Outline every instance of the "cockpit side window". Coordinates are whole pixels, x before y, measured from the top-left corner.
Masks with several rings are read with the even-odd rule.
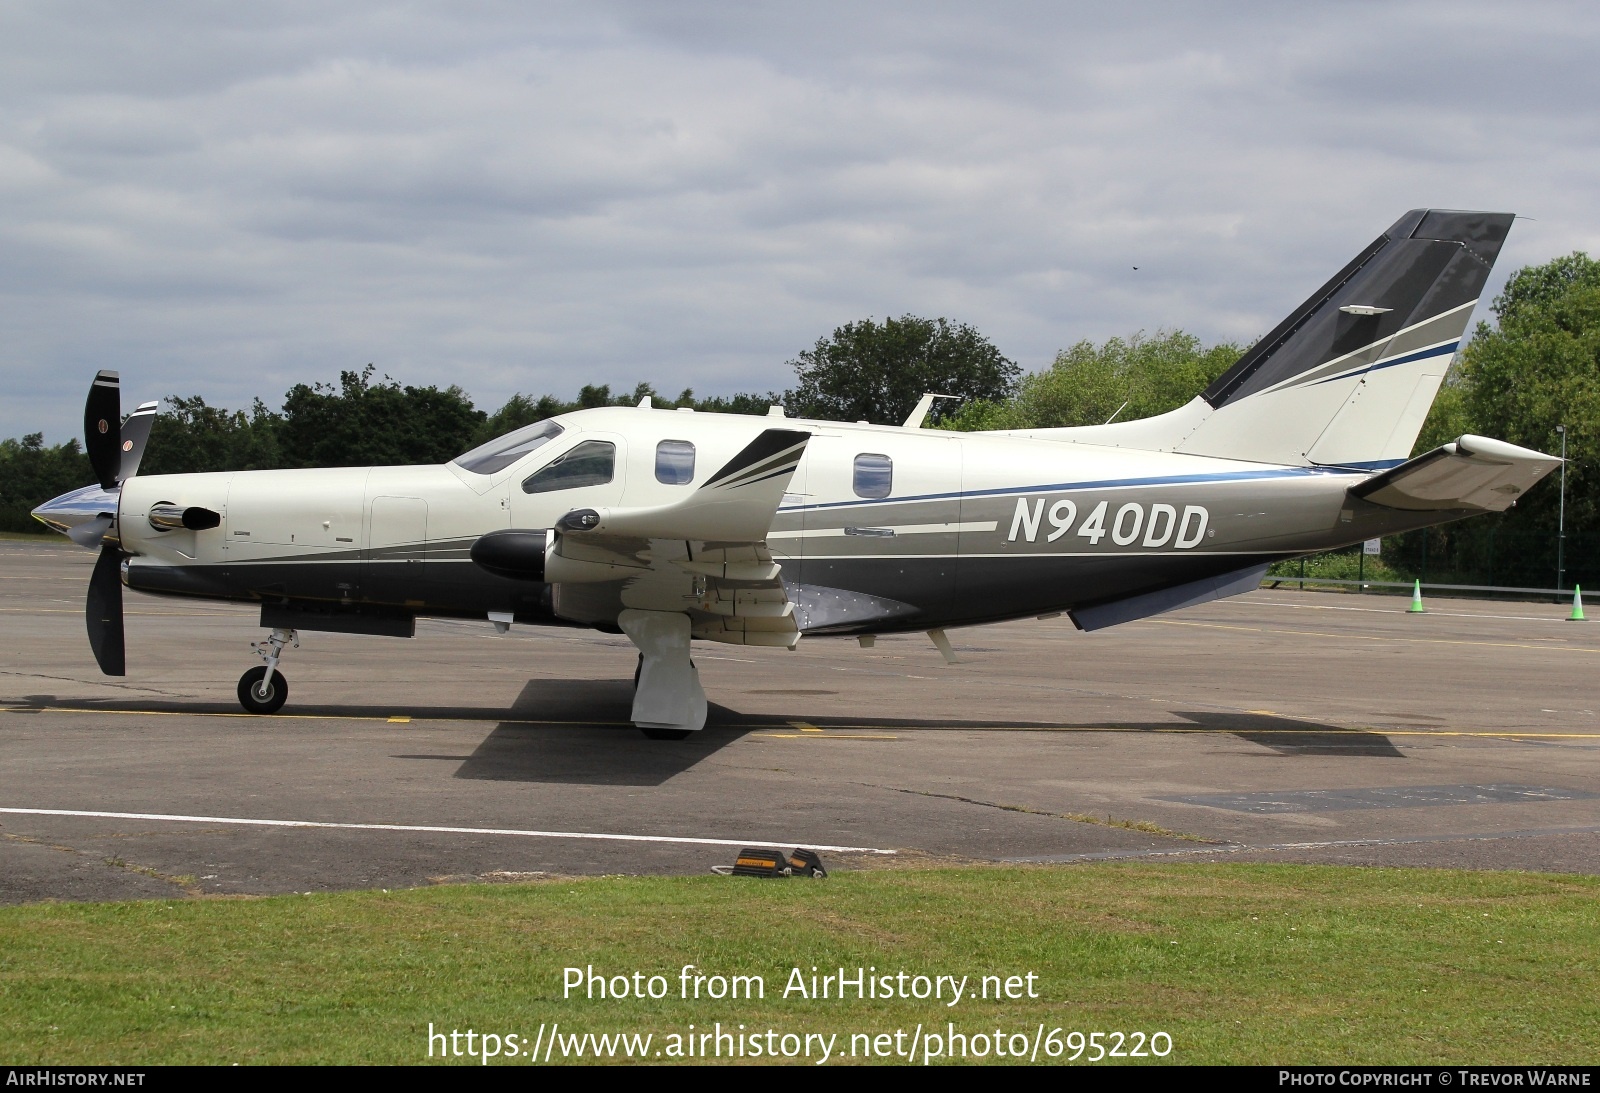
[[[888,455],[873,453],[864,453],[854,457],[852,489],[858,497],[876,499],[888,497],[892,488],[892,461]]]
[[[484,475],[490,475],[502,470],[562,433],[564,428],[554,421],[547,419],[524,427],[490,441],[457,457],[453,463],[465,470]]]
[[[655,474],[658,482],[671,485],[686,484],[693,480],[695,465],[695,447],[691,441],[669,439],[659,442],[656,449]]]
[[[582,441],[525,480],[522,485],[524,492],[534,494],[610,483],[614,476],[616,448],[610,441]]]

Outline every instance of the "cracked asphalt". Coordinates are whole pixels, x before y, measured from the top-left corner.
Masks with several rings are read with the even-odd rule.
[[[627,724],[634,653],[626,640],[589,632],[422,620],[414,641],[307,633],[284,661],[290,703],[272,718],[239,712],[233,689],[262,633],[250,608],[127,596],[128,676],[100,677],[87,647],[81,605],[94,555],[61,544],[0,541],[0,903],[416,886],[467,879],[515,880],[541,874],[698,873],[731,861],[739,845],[820,846],[830,868],[900,868],[954,861],[1257,860],[1600,872],[1600,623],[1566,623],[1564,605],[1430,599],[1426,615],[1407,615],[1403,599],[1275,589],[1086,635],[1063,617],[951,632],[961,663],[948,667],[924,636],[884,637],[869,651],[846,639],[804,639],[796,652],[697,645],[696,658],[713,705],[709,728],[686,742],[647,741]]]

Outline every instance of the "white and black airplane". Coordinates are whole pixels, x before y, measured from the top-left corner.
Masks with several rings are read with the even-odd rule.
[[[43,504],[33,515],[101,553],[87,593],[89,641],[103,673],[125,674],[121,590],[257,603],[269,636],[238,688],[245,709],[270,714],[288,695],[278,658],[301,630],[412,637],[416,616],[478,618],[497,625],[568,625],[625,633],[641,652],[631,719],[651,737],[678,738],[705,725],[706,700],[690,655],[693,640],[793,648],[802,637],[926,631],[948,656],[944,629],[1063,612],[1088,631],[1256,588],[1270,563],[1506,507],[1560,463],[1555,457],[1474,435],[1408,458],[1514,217],[1510,214],[1417,209],[1400,218],[1187,406],[1153,418],[1101,426],[966,434],[922,428],[932,395],[901,425],[790,419],[775,405],[766,418],[637,407],[585,409],[522,428],[438,466],[390,466],[136,476],[153,404],[121,421],[117,373],[99,373],[86,404],[86,446],[100,483]]]

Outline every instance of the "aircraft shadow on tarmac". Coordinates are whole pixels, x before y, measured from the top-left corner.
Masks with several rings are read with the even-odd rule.
[[[1315,755],[1355,755],[1404,758],[1404,754],[1381,732],[1267,714],[1219,711],[1173,711],[1173,715],[1189,722],[1091,722],[1074,725],[1024,721],[919,720],[879,718],[850,720],[819,716],[804,719],[822,729],[834,727],[862,730],[941,730],[1111,732],[1180,733],[1202,731],[1209,734],[1228,734],[1286,756]],[[789,724],[786,719],[778,719],[778,724]]]
[[[1403,753],[1381,732],[1346,728],[1274,715],[1212,711],[1199,712],[1173,711],[1178,715],[1206,729],[1229,733],[1239,738],[1268,748],[1284,756],[1311,755],[1353,755],[1404,758]],[[1168,723],[1160,727],[1170,730],[1174,727]]]
[[[751,715],[712,703],[706,728],[683,741],[649,741],[627,724],[632,695],[630,680],[584,681],[530,679],[512,708],[529,720],[503,720],[462,763],[456,778],[597,785],[660,785],[752,731],[779,727],[789,733],[796,721],[822,729],[928,731],[1074,730],[1079,727],[1027,721],[1006,722],[949,719],[843,718],[835,716]],[[1188,722],[1099,723],[1081,728],[1123,732],[1203,731],[1234,736],[1284,756],[1318,755],[1404,757],[1384,734],[1273,715],[1208,711],[1173,711]]]
[[[456,778],[535,783],[658,786],[751,732],[775,729],[790,733],[797,722],[827,730],[902,732],[1062,731],[1077,734],[1097,731],[1166,733],[1195,731],[1230,735],[1286,757],[1311,755],[1405,757],[1383,733],[1273,715],[1222,711],[1172,711],[1184,721],[1062,723],[965,719],[860,718],[799,713],[749,714],[712,703],[706,728],[681,741],[647,740],[630,722],[632,680],[530,679],[510,708],[409,706],[400,711],[363,705],[296,706],[295,715],[369,718],[401,713],[419,719],[499,722],[469,755],[405,754],[394,758],[459,761]],[[66,705],[170,713],[238,713],[230,704],[163,701],[86,701],[41,694],[28,696],[10,708],[21,709]]]
[[[530,679],[514,703],[511,711],[526,719],[505,719],[489,733],[455,773],[456,778],[566,784],[657,786],[690,768],[745,734],[749,723],[736,712],[712,703],[706,727],[681,741],[648,740],[629,721],[633,696],[632,680]]]

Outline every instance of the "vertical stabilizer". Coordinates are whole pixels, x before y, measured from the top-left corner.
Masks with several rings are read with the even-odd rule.
[[[1374,467],[1392,466],[1408,457],[1511,225],[1514,214],[1415,209],[1405,215],[1255,345],[1193,402],[1169,414],[1119,425],[1032,431],[1029,435],[1281,464]]]

